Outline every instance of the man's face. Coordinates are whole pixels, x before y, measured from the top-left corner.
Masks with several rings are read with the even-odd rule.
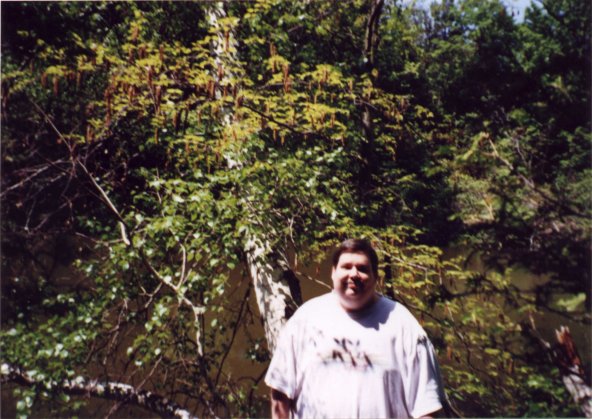
[[[348,311],[354,311],[359,310],[368,306],[374,302],[376,298],[375,290],[376,284],[376,278],[373,273],[370,260],[365,253],[357,253],[346,252],[341,254],[337,264],[332,271],[332,276],[333,288],[339,297],[342,307]]]

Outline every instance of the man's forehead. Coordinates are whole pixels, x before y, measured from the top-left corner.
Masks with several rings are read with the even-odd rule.
[[[365,252],[361,251],[344,251],[340,256],[338,260],[338,263],[345,259],[353,259],[362,262],[370,263],[370,259],[369,257]]]

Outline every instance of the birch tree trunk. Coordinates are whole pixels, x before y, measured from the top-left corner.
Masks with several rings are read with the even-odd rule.
[[[246,261],[255,290],[257,303],[269,351],[273,353],[280,330],[286,321],[301,303],[300,288],[298,280],[290,268],[287,259],[285,249],[272,249],[271,241],[268,235],[265,223],[258,215],[252,203],[253,192],[251,185],[241,185],[242,203],[248,212],[248,220],[254,228],[248,229],[243,247]],[[216,63],[224,71],[218,71],[218,78],[217,82],[219,86],[233,84],[238,78],[229,69],[238,68],[237,49],[237,42],[233,31],[221,26],[220,21],[227,17],[223,2],[214,2],[208,8],[209,23],[216,33],[215,39],[212,43],[212,49]],[[234,150],[224,155],[229,169],[241,170],[246,164],[241,156],[240,150]],[[234,122],[233,110],[227,107],[223,109],[225,122],[228,126]],[[221,89],[217,89],[217,97],[219,97]]]

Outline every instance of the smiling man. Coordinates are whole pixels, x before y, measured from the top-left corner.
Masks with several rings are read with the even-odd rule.
[[[292,415],[299,418],[368,418],[432,416],[442,409],[444,395],[439,376],[439,371],[433,348],[422,327],[404,306],[377,293],[378,259],[375,251],[366,240],[353,239],[344,241],[334,253],[332,273],[333,291],[311,300],[299,308],[283,329],[265,379],[271,389],[271,409],[273,418],[286,418]]]

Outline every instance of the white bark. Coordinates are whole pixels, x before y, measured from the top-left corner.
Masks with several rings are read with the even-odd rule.
[[[256,234],[249,232],[246,238],[244,248],[249,271],[255,288],[256,298],[269,350],[273,353],[279,332],[287,319],[299,304],[299,286],[292,281],[292,286],[288,285],[290,281],[295,279],[290,273],[289,267],[284,256],[285,252],[277,249],[271,250],[270,240],[262,233]],[[235,79],[235,75],[230,70],[238,61],[236,57],[237,44],[233,31],[225,31],[219,24],[219,20],[227,16],[222,2],[211,3],[208,12],[209,23],[216,31],[216,39],[213,43],[216,64],[224,67],[223,78],[217,82],[222,85]],[[265,227],[255,213],[255,209],[249,205],[249,185],[243,185],[242,192],[245,198],[243,202],[251,213],[249,218],[253,224],[258,224],[258,231],[265,231]],[[245,164],[240,155],[240,149],[234,152],[225,154],[225,158],[229,169],[240,170]],[[233,119],[231,109],[224,109],[224,120],[226,124],[231,124]]]
[[[247,260],[254,285],[258,307],[263,323],[266,338],[270,352],[274,352],[279,333],[285,322],[299,304],[298,297],[293,297],[288,282],[284,277],[284,273],[290,271],[284,263],[269,257],[269,249],[265,249],[262,244],[258,245],[256,240],[250,240],[247,245]]]
[[[48,391],[58,391],[70,395],[89,396],[122,402],[135,405],[141,407],[164,417],[175,417],[184,419],[195,418],[188,410],[182,408],[172,401],[164,397],[149,391],[139,390],[128,384],[116,382],[100,382],[96,380],[89,380],[79,376],[72,380],[66,380],[62,382],[42,382],[32,377],[31,374],[11,365],[4,363],[1,367],[1,372],[2,382],[13,382],[23,386],[44,385]]]

